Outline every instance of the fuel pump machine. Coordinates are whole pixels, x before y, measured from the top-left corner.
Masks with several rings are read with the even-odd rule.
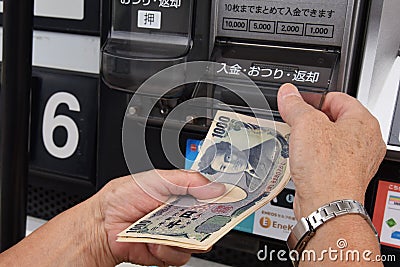
[[[169,114],[180,104],[200,96],[217,99],[237,111],[247,113],[246,104],[234,93],[220,86],[188,83],[177,87],[161,96],[150,112],[150,118],[144,118],[144,111],[152,101],[154,91],[163,87],[162,81],[153,88],[138,91],[143,82],[161,70],[178,64],[199,61],[211,61],[217,64],[216,74],[229,83],[241,83],[237,76],[240,72],[253,80],[269,103],[271,110],[278,120],[276,100],[277,90],[283,82],[295,83],[305,95],[310,93],[322,96],[328,91],[340,91],[355,95],[359,78],[369,3],[365,1],[342,0],[333,2],[316,0],[304,1],[260,1],[256,0],[172,1],[124,1],[103,1],[103,8],[110,11],[110,17],[103,20],[101,60],[101,73],[98,147],[98,186],[104,184],[112,177],[153,168],[189,168],[208,129],[209,121],[205,119],[191,119],[191,112],[181,115],[187,122],[179,134],[180,151],[187,159],[171,163],[164,154],[161,139],[161,130],[169,127],[164,124]],[[257,258],[257,252],[266,245],[272,249],[285,249],[285,241],[295,222],[292,205],[295,192],[293,184],[289,184],[285,190],[269,204],[250,216],[217,244],[214,250],[200,257],[227,264],[259,266],[265,264]],[[130,147],[135,167],[127,169],[121,146],[121,134],[123,121],[132,136],[141,136],[145,132],[146,149],[138,145]],[[141,99],[134,104],[129,102],[132,95]],[[254,94],[250,88],[243,88],[243,94]],[[149,155],[151,164],[142,156]],[[280,263],[287,266],[291,263]]]
[[[271,112],[276,120],[280,120],[276,102],[277,90],[282,83],[291,82],[298,86],[304,96],[317,96],[316,108],[328,91],[341,91],[357,97],[380,121],[384,138],[388,145],[388,154],[366,195],[366,206],[381,235],[383,253],[400,255],[400,235],[397,227],[400,223],[399,200],[400,196],[399,109],[397,104],[400,72],[400,60],[396,59],[400,43],[400,32],[394,24],[400,10],[397,0],[339,0],[335,1],[307,0],[70,0],[71,9],[66,9],[62,4],[50,5],[55,1],[37,0],[35,12],[34,53],[30,148],[30,165],[28,214],[47,219],[89,196],[113,178],[150,169],[190,168],[210,124],[210,119],[193,116],[193,110],[203,110],[211,116],[220,106],[199,105],[198,98],[205,97],[216,100],[235,111],[249,114],[249,106],[235,93],[222,86],[203,82],[183,83],[159,95],[166,83],[153,83],[151,88],[140,88],[145,81],[163,69],[199,61],[214,61],[215,78],[238,87],[242,96],[255,96],[251,88],[245,86],[239,76],[245,75],[256,84],[269,104],[268,110],[256,109],[258,113]],[[257,258],[257,253],[265,247],[277,250],[286,249],[285,241],[291,229],[296,223],[292,207],[295,189],[290,182],[278,197],[245,220],[215,245],[214,250],[199,257],[234,266],[262,266],[266,263]],[[163,130],[179,137],[177,151],[184,156],[171,160],[166,155],[161,140]],[[123,127],[127,127],[131,136],[140,140],[145,139],[145,149],[137,142],[130,149],[132,166],[125,160],[122,142]],[[179,105],[188,102],[194,107],[179,112],[179,121],[167,121]],[[185,71],[170,76],[167,80],[186,81]],[[276,262],[274,266],[290,266],[289,262]],[[133,95],[138,101],[130,102]]]
[[[127,101],[144,81],[162,69],[184,62],[203,61],[212,61],[221,65],[217,72],[235,82],[234,77],[240,72],[248,76],[258,85],[269,102],[271,109],[276,111],[276,95],[279,85],[285,82],[292,82],[305,92],[341,91],[354,94],[359,74],[359,69],[367,10],[369,6],[363,1],[336,1],[332,3],[321,1],[162,1],[126,1],[103,2],[103,9],[111,10],[110,17],[103,21],[103,45],[101,55],[100,126],[99,138],[100,160],[106,156],[108,163],[111,150],[115,153],[115,164],[100,165],[99,176],[105,179],[123,173],[124,161],[117,141],[109,143],[110,137],[120,138],[121,120],[127,107]],[[175,106],[193,96],[196,85],[177,88],[163,96],[153,113],[155,119],[162,121]],[[228,105],[241,105],[241,101],[222,87],[207,93],[211,97],[217,97]],[[153,144],[147,148],[159,152],[156,137]],[[159,156],[159,167],[169,167]],[[141,107],[131,107],[131,111],[138,111]],[[111,119],[118,114],[119,119]],[[158,132],[155,125],[154,132]]]

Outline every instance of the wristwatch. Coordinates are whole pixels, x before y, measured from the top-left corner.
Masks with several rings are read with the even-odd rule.
[[[312,237],[317,229],[323,224],[328,221],[336,217],[348,214],[357,214],[361,216],[368,222],[379,242],[378,234],[371,220],[362,204],[354,200],[339,200],[330,203],[321,207],[306,218],[301,218],[300,220],[292,230],[287,240],[287,244],[290,251],[294,250],[297,251],[297,255],[301,255],[301,254],[308,242]],[[294,266],[298,266],[299,262],[298,259],[292,261]]]

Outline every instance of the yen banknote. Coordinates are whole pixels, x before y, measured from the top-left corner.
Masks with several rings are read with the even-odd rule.
[[[206,200],[198,200],[189,195],[176,197],[153,212],[140,219],[118,235],[118,242],[140,242],[161,244],[199,250],[207,250],[224,235],[257,209],[269,202],[279,194],[290,179],[289,166],[289,145],[290,127],[284,123],[244,115],[232,112],[218,111],[191,169],[199,172],[211,181],[224,184],[226,188],[226,193],[218,198]]]

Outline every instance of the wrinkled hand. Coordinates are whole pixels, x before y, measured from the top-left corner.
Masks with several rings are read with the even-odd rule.
[[[96,226],[97,225],[99,237],[104,239],[100,242],[104,245],[97,253],[94,253],[105,260],[98,260],[106,266],[113,266],[118,263],[123,262],[131,262],[136,264],[165,266],[174,265],[182,265],[190,259],[190,254],[198,252],[189,250],[160,245],[139,243],[120,243],[116,242],[117,234],[129,227],[131,224],[161,205],[172,195],[183,195],[190,194],[199,199],[205,199],[217,197],[221,195],[225,192],[225,187],[221,184],[215,183],[211,183],[204,177],[197,173],[178,170],[165,171],[159,170],[155,170],[146,172],[134,174],[134,179],[130,176],[117,179],[110,182],[96,195],[97,197],[95,206],[98,207]]]
[[[290,84],[285,84],[280,89],[278,95],[278,105],[281,116],[291,127],[290,146],[290,167],[292,178],[295,184],[296,190],[294,209],[297,218],[308,216],[311,212],[332,201],[343,199],[353,199],[363,203],[366,189],[370,181],[375,174],[386,152],[386,147],[383,141],[378,121],[355,99],[343,93],[333,92],[327,94],[321,112],[305,102],[297,91],[296,87]]]

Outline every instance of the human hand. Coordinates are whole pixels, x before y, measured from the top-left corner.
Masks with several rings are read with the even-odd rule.
[[[182,265],[190,259],[191,253],[198,253],[196,251],[160,245],[139,243],[120,243],[116,242],[117,234],[129,227],[131,224],[161,205],[172,195],[184,195],[189,194],[199,199],[207,199],[217,197],[221,195],[225,192],[225,186],[217,183],[211,183],[204,177],[197,173],[178,170],[162,171],[164,170],[154,170],[136,174],[134,174],[134,179],[130,176],[112,180],[96,195],[93,206],[97,207],[97,221],[96,223],[97,231],[102,239],[103,246],[95,254],[102,258],[102,266],[113,266],[121,262],[130,262],[138,264],[147,265],[167,266],[172,265]]]
[[[363,203],[366,189],[370,181],[375,174],[386,152],[386,147],[383,141],[378,122],[359,101],[345,94],[337,92],[332,92],[327,95],[321,111],[314,108],[303,100],[295,86],[286,83],[280,89],[278,95],[278,105],[281,116],[291,127],[290,146],[290,170],[296,189],[294,208],[296,218],[305,217],[323,205],[335,200],[346,199],[352,199]]]

